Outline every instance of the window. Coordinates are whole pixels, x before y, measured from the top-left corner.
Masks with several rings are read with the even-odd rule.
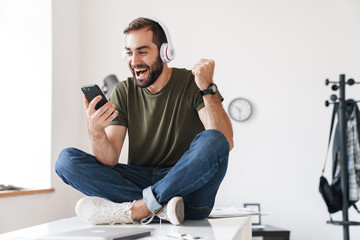
[[[0,184],[11,184],[28,188],[50,188],[51,146],[51,91],[52,74],[51,1],[47,0],[0,0],[0,79],[1,83],[0,102],[0,145]]]

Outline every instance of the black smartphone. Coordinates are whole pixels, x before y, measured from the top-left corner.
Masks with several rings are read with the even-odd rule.
[[[94,84],[95,85],[91,85],[83,86],[81,89],[84,94],[89,102],[90,102],[96,97],[100,95],[101,97],[102,95],[102,99],[96,104],[95,108],[96,110],[98,109],[108,102],[105,96],[101,90],[98,85]]]

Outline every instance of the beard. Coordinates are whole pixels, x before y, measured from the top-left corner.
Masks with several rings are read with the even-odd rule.
[[[150,66],[145,64],[136,65],[136,66],[131,66],[130,69],[133,75],[136,82],[136,85],[142,88],[145,88],[151,86],[158,78],[162,72],[163,68],[162,61],[159,57],[155,63]],[[146,68],[148,72],[149,71],[150,71],[147,78],[138,78],[134,70],[135,67],[138,68]]]

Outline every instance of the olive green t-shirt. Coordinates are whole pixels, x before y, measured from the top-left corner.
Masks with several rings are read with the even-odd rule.
[[[162,90],[154,94],[150,93],[146,88],[141,88],[136,85],[134,78],[130,78],[117,84],[116,84],[110,100],[115,104],[119,112],[118,118],[110,123],[110,125],[121,125],[127,127],[129,138],[129,143],[128,164],[146,166],[173,166],[189,148],[191,143],[197,134],[205,129],[199,118],[198,111],[205,106],[191,71],[184,69],[173,68],[172,74],[169,81]]]

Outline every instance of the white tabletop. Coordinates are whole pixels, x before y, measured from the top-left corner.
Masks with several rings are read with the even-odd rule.
[[[123,227],[138,227],[151,228],[155,229],[151,237],[143,239],[169,239],[168,235],[175,236],[182,234],[187,234],[193,237],[199,237],[202,239],[219,239],[223,240],[232,239],[251,240],[251,221],[250,217],[237,217],[233,218],[224,218],[197,220],[186,220],[182,226],[175,226],[167,222],[157,223],[153,223],[146,225],[134,224],[120,225],[116,224],[108,227],[120,228]],[[33,240],[40,236],[74,230],[84,228],[92,227],[95,226],[76,217],[68,218],[15,231],[6,233],[0,235],[1,240],[19,239],[24,240]]]

